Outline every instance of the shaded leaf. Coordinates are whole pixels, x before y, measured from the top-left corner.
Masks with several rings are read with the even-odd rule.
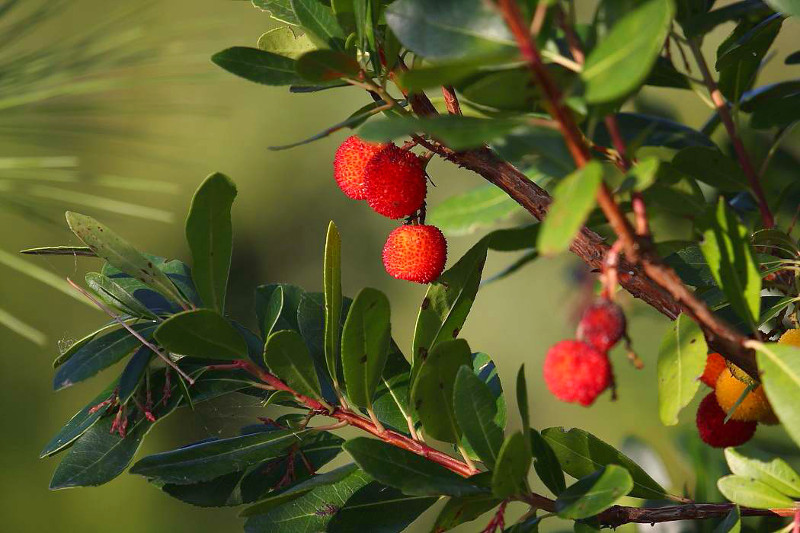
[[[515,213],[519,212],[523,209],[503,191],[494,185],[479,187],[458,195],[454,195],[430,209],[427,214],[427,222],[438,227],[448,235],[461,235],[471,233],[477,229],[493,225]]]
[[[133,396],[140,382],[148,368],[150,362],[156,354],[149,348],[141,345],[128,362],[119,378],[118,398],[121,403],[125,403]]]
[[[474,496],[472,497],[455,497],[448,499],[446,503],[440,512],[432,529],[433,533],[442,533],[450,530],[462,524],[475,520],[502,502],[493,496]]]
[[[127,314],[137,317],[155,319],[156,315],[118,283],[110,278],[99,273],[91,272],[86,274],[85,278],[88,286],[105,302],[114,308],[118,309]]]
[[[745,190],[749,187],[746,177],[738,164],[715,149],[699,146],[683,148],[673,159],[672,163],[674,167],[695,179],[727,192],[733,192]]]
[[[516,432],[505,439],[500,450],[499,455],[492,473],[492,493],[499,499],[503,499],[517,495],[523,495],[528,493],[527,478],[532,459],[531,452],[527,437],[521,432]]]
[[[623,467],[614,464],[610,464],[605,466],[600,470],[582,478],[559,495],[556,501],[556,509],[559,516],[563,518],[578,519],[592,517],[614,505],[618,500],[629,493],[633,487],[633,481],[630,475]]]
[[[454,397],[453,402],[456,420],[467,442],[489,469],[493,469],[503,443],[503,429],[494,421],[497,414],[496,401],[488,387],[470,368],[462,367],[458,370],[453,390]]]
[[[155,337],[159,344],[167,350],[178,354],[209,359],[237,359],[246,356],[248,352],[247,344],[241,334],[223,317],[218,313],[209,309],[199,309],[175,314],[160,324],[155,333]]]
[[[534,468],[540,479],[551,492],[557,496],[566,489],[566,484],[564,475],[558,458],[548,442],[541,435],[537,430],[530,428],[529,433]]]
[[[296,392],[301,395],[319,399],[321,395],[320,383],[310,354],[303,339],[296,331],[279,331],[269,336],[264,349],[264,359],[270,370]]]
[[[213,55],[211,59],[215,64],[227,71],[246,80],[265,85],[278,86],[289,85],[303,82],[303,78],[298,75],[295,69],[295,60],[255,48],[237,46],[226,49]]]
[[[328,227],[325,248],[324,271],[323,281],[324,286],[325,318],[324,352],[326,364],[334,383],[334,387],[338,389],[338,375],[339,369],[342,304],[341,269],[341,237],[335,224],[331,221]]]
[[[317,0],[290,0],[291,7],[299,23],[308,33],[310,38],[318,45],[343,50],[345,35],[330,7]]]
[[[406,495],[395,488],[386,486],[376,482],[372,482],[361,488],[348,498],[344,505],[335,515],[326,529],[328,533],[350,533],[364,527],[365,524],[369,524],[369,531],[377,533],[399,533],[405,530],[409,525],[438,500],[435,496]]]
[[[342,78],[355,78],[359,75],[360,66],[353,58],[341,52],[323,49],[324,50],[314,50],[306,53],[297,60],[296,67],[297,72],[306,80],[314,82],[320,82],[336,80]]]

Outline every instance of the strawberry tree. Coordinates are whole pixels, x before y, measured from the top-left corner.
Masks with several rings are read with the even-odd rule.
[[[442,532],[467,523],[466,530],[530,532],[565,519],[578,531],[683,520],[690,531],[798,531],[800,478],[787,461],[765,448],[766,460],[737,449],[765,424],[776,425],[796,444],[800,443],[800,372],[798,202],[797,162],[783,146],[799,117],[797,80],[759,85],[759,73],[779,32],[796,29],[800,6],[795,0],[742,1],[724,4],[706,0],[601,1],[595,8],[564,0],[253,0],[257,15],[280,23],[250,47],[232,47],[213,56],[214,63],[245,80],[299,92],[359,91],[366,105],[311,138],[274,149],[286,149],[349,129],[356,130],[331,157],[333,179],[319,181],[397,222],[382,255],[388,275],[427,285],[412,340],[392,336],[390,302],[380,290],[366,287],[350,299],[342,294],[341,257],[341,236],[332,222],[327,230],[321,293],[282,283],[257,286],[255,332],[224,315],[232,245],[231,207],[238,190],[228,177],[213,173],[197,189],[185,227],[191,263],[146,255],[96,219],[68,212],[68,226],[83,245],[35,249],[36,253],[96,256],[100,269],[74,288],[109,315],[109,323],[76,343],[55,361],[54,389],[70,387],[125,358],[124,370],[62,428],[42,452],[42,457],[63,454],[50,488],[101,485],[128,469],[175,498],[200,506],[240,506],[246,531],[402,531],[433,506],[433,531]],[[698,484],[679,493],[668,490],[629,457],[581,428],[531,428],[526,380],[534,366],[557,399],[589,406],[615,387],[609,349],[622,342],[636,365],[619,299],[626,292],[663,314],[665,331],[657,360],[659,419],[670,427],[706,384],[709,389],[697,408],[697,440],[689,446]],[[573,339],[531,351],[528,371],[502,377],[520,409],[512,414],[492,359],[462,338],[461,331],[480,290],[487,253],[520,250],[522,258],[491,280],[508,276],[539,256],[573,252],[598,274],[598,295],[585,311]],[[167,415],[234,393],[261,399],[264,415],[234,436],[203,441],[133,460],[146,434]],[[644,86],[667,88],[708,104],[708,119],[700,130],[655,114],[629,111]],[[427,163],[436,156],[485,178],[489,185],[429,206]],[[446,267],[446,233],[485,230],[469,251]],[[701,46],[707,33],[728,22],[734,26],[710,65]],[[485,232],[486,228],[520,209],[530,214],[530,224]],[[726,501],[707,501],[710,485],[718,488]],[[799,55],[777,52],[782,61],[795,65]],[[729,475],[711,468],[724,455]]]

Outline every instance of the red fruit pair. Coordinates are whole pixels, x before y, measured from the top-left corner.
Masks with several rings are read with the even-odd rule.
[[[422,207],[427,191],[427,183],[424,166],[420,158],[411,152],[397,147],[393,144],[379,144],[366,142],[355,136],[350,136],[337,150],[334,162],[334,176],[340,188],[348,197],[358,200],[365,199],[374,211],[393,220],[412,215]]]
[[[422,160],[413,153],[399,148],[393,144],[378,144],[366,142],[352,135],[337,150],[334,162],[334,176],[341,190],[350,198],[367,201],[371,208],[381,215],[394,219],[410,216],[418,212],[423,206],[427,191],[427,181]],[[438,278],[446,264],[447,244],[441,231],[433,226],[415,224],[402,226],[391,232],[383,250],[383,262],[387,273],[398,279],[427,284]]]

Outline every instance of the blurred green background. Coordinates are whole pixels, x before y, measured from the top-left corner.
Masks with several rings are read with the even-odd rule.
[[[65,206],[100,218],[146,252],[188,260],[182,225],[193,190],[208,173],[219,170],[233,177],[240,189],[234,212],[235,248],[229,301],[231,314],[252,324],[253,288],[261,282],[291,282],[317,291],[321,284],[322,249],[327,221],[336,220],[344,240],[344,291],[353,296],[363,285],[381,288],[392,298],[394,337],[408,351],[416,310],[426,289],[388,278],[380,262],[381,245],[395,224],[373,214],[365,204],[348,201],[333,184],[331,163],[333,152],[346,133],[286,152],[269,152],[266,147],[302,139],[342,119],[368,100],[356,90],[330,91],[313,95],[291,95],[283,88],[266,88],[223,74],[207,59],[212,53],[232,45],[253,45],[260,34],[274,24],[246,1],[186,0],[138,4],[121,15],[102,0],[73,0],[55,19],[35,28],[18,44],[22,49],[51,46],[115,19],[105,32],[140,28],[144,37],[163,43],[170,58],[164,65],[117,73],[131,78],[131,85],[105,93],[66,99],[65,106],[99,105],[89,125],[46,114],[37,135],[3,135],[2,156],[78,156],[82,173],[119,176],[120,182],[148,179],[177,186],[171,189],[121,190],[86,181],[69,186],[68,190],[94,193],[173,213],[173,223],[157,222],[73,203]],[[0,306],[41,330],[49,338],[42,348],[0,327],[0,422],[4,431],[0,446],[0,513],[5,531],[238,531],[237,511],[198,509],[171,499],[139,477],[124,475],[100,488],[48,492],[49,479],[58,459],[38,460],[38,451],[54,432],[105,384],[114,370],[56,395],[51,389],[52,361],[61,347],[105,322],[103,314],[10,269],[0,266]],[[575,282],[582,269],[571,256],[537,261],[509,279],[487,286],[480,294],[463,334],[473,348],[491,354],[509,391],[520,364],[526,363],[533,423],[537,428],[559,425],[581,427],[618,446],[630,434],[652,445],[665,460],[675,492],[692,483],[691,466],[677,453],[676,436],[692,425],[692,409],[686,409],[681,428],[662,428],[656,414],[655,360],[660,338],[669,324],[656,313],[625,298],[635,348],[647,365],[641,372],[631,368],[621,348],[613,354],[620,398],[612,403],[606,394],[591,410],[557,402],[546,392],[539,369],[548,345],[572,335],[574,307],[586,296],[587,286]],[[234,400],[192,411],[182,411],[157,428],[145,442],[139,456],[224,432],[254,420],[252,401]],[[0,249],[11,251],[38,245],[77,244],[61,221],[63,209],[55,202],[47,211],[56,223],[46,224],[0,207]],[[639,105],[655,105],[697,127],[707,119],[710,111],[689,92],[646,89]],[[435,160],[429,170],[437,186],[430,191],[430,206],[455,192],[482,184],[478,176]],[[95,261],[58,257],[31,259],[51,273],[80,280]],[[788,20],[775,46],[781,57],[799,47],[798,22]],[[780,59],[770,62],[760,83],[792,77]],[[451,258],[456,258],[478,238],[474,235],[450,239]],[[489,274],[512,262],[515,256],[494,253],[486,267]],[[780,430],[759,430],[759,437],[779,446],[784,441]],[[709,55],[731,26],[726,25],[706,44]],[[796,137],[785,144],[797,154],[800,148]],[[430,512],[420,520],[419,531],[432,520]],[[522,215],[508,224],[527,221]]]

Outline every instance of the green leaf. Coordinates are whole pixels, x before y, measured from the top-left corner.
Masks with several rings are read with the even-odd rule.
[[[658,375],[659,415],[663,425],[677,425],[679,412],[690,403],[700,387],[699,379],[705,368],[708,347],[703,333],[694,321],[682,313],[670,328],[662,340],[658,354],[657,371]]]
[[[150,362],[156,354],[146,346],[141,346],[128,361],[119,379],[118,399],[120,403],[125,403],[133,396],[141,380],[148,368]]]
[[[105,409],[98,409],[93,412],[90,412],[93,408],[102,402],[109,399],[118,385],[116,379],[102,391],[80,411],[74,415],[44,447],[40,453],[40,458],[54,455],[62,451],[69,446],[97,422],[105,413]]]
[[[614,448],[588,432],[576,428],[566,431],[558,426],[542,430],[542,435],[551,447],[557,457],[564,472],[576,478],[582,478],[608,465],[615,464],[624,467],[633,479],[633,488],[629,496],[646,499],[662,499],[668,493],[642,469],[629,458]]]
[[[437,501],[439,497],[431,496],[406,495],[397,489],[373,482],[357,490],[345,503],[332,519],[326,530],[330,533],[351,533],[363,528],[365,524],[369,524],[369,530],[373,532],[386,533],[401,533],[424,512]]]
[[[231,472],[239,471],[264,461],[282,456],[284,451],[292,445],[300,443],[302,433],[292,430],[276,430],[278,431],[261,432],[224,439],[216,439],[193,444],[170,451],[148,456],[140,460],[129,471],[163,483],[188,484],[209,480]]]
[[[89,247],[81,246],[46,246],[44,247],[37,247],[20,250],[18,253],[28,255],[34,255],[75,256],[95,257],[95,253]]]
[[[529,472],[532,460],[531,452],[527,437],[521,432],[516,432],[506,438],[501,447],[497,461],[492,473],[492,493],[499,499],[505,499],[517,495],[523,495],[528,493],[527,477]]]
[[[349,463],[345,465],[324,473],[314,475],[298,483],[289,486],[284,489],[272,492],[262,499],[253,505],[242,510],[239,516],[244,517],[254,516],[264,514],[268,511],[300,497],[320,487],[333,485],[345,479],[355,472],[358,472],[358,466],[352,463]]]
[[[736,192],[748,189],[747,179],[739,165],[716,149],[699,146],[683,148],[673,159],[672,163],[678,170],[687,174],[693,178],[726,192]]]
[[[374,396],[382,377],[386,365],[391,337],[390,306],[388,299],[383,293],[375,289],[365,288],[357,295],[350,308],[342,333],[342,364],[348,399],[358,407],[371,409]]]
[[[280,288],[283,294],[282,298],[283,302],[282,309],[274,325],[274,331],[286,329],[300,331],[298,320],[299,309],[301,300],[306,294],[302,288],[288,284],[271,284],[257,287],[255,299],[257,320],[259,324],[261,335],[265,338],[269,336],[269,332],[264,329],[265,325],[270,322],[270,308],[274,294]]]
[[[299,25],[291,5],[290,0],[252,0],[252,2],[255,7],[267,12],[276,20],[292,25]]]
[[[528,446],[531,447],[531,442],[528,433],[528,429],[530,429],[530,423],[529,402],[524,363],[522,364],[517,374],[516,385],[516,396],[523,434],[527,441]]]
[[[409,405],[410,389],[410,365],[393,341],[390,344],[389,356],[373,403],[373,410],[380,421],[405,433],[409,420],[413,420],[413,412]]]
[[[608,102],[624,96],[638,88],[646,79],[662,49],[670,28],[675,9],[672,0],[648,0],[624,16],[588,56],[581,75],[586,85],[585,99],[591,103]]]
[[[152,261],[147,258],[121,237],[91,217],[72,212],[66,212],[66,219],[71,231],[99,256],[104,259],[112,266],[144,283],[169,298],[177,302],[184,301],[180,293],[167,275],[154,265]]]
[[[290,329],[277,327],[284,309],[284,288],[278,285],[268,298],[266,305],[263,309],[263,321],[261,325],[261,329],[265,337],[267,337],[279,329]]]
[[[797,408],[797,400],[800,396],[800,348],[788,345],[768,344],[756,345],[758,366],[761,372],[761,380],[770,403],[785,429],[795,442],[800,444],[800,412]]]
[[[298,73],[306,80],[314,82],[322,82],[335,80],[343,78],[355,78],[359,75],[360,68],[359,64],[351,57],[341,52],[324,49],[322,50],[314,50],[306,53],[297,60],[296,69]]]
[[[381,441],[364,437],[358,437],[345,443],[343,447],[366,473],[381,483],[401,490],[404,494],[420,496],[467,496],[485,493],[486,489],[479,486],[442,466],[428,460],[411,452]]]
[[[358,135],[366,140],[378,142],[385,142],[419,133],[429,135],[440,141],[453,150],[463,150],[480,147],[485,144],[498,140],[516,130],[522,131],[529,128],[518,120],[501,118],[489,119],[456,115],[438,115],[429,117],[399,116],[370,121],[359,129]]]
[[[745,20],[740,23],[729,37],[720,45],[716,67],[720,73],[718,85],[721,92],[730,100],[735,102],[739,101],[741,95],[752,87],[754,83],[763,59],[780,30],[783,18],[777,14],[770,17],[753,27],[749,21]]]
[[[462,235],[471,233],[478,229],[491,226],[521,211],[521,207],[502,190],[493,185],[477,187],[467,192],[452,196],[430,209],[427,214],[428,223],[436,226],[449,235]]]
[[[303,339],[297,332],[284,330],[272,334],[267,340],[264,351],[264,359],[271,371],[299,394],[317,399],[321,399],[321,387],[312,358]]]
[[[306,34],[297,35],[292,28],[288,26],[284,26],[270,30],[261,35],[257,42],[257,46],[260,50],[291,59],[296,60],[305,53],[314,50],[316,47]]]
[[[411,392],[411,401],[427,434],[437,440],[453,443],[458,442],[461,432],[456,420],[454,409],[454,388],[456,377],[461,366],[467,366],[471,374],[471,353],[467,342],[462,339],[453,339],[437,344],[422,362],[416,375]]]
[[[740,510],[738,506],[734,506],[734,507],[725,518],[717,526],[712,533],[740,533],[741,527]]]
[[[197,190],[193,198],[186,224],[186,237],[193,257],[192,270],[193,281],[204,305],[222,313],[225,308],[225,299],[232,252],[232,233],[231,208],[237,193],[236,186],[229,177],[219,173],[214,173],[207,177]]]
[[[709,137],[701,132],[674,121],[657,116],[635,113],[616,113],[616,117],[622,138],[627,145],[644,146],[662,146],[678,150],[691,146],[706,146],[712,148],[716,146]],[[593,138],[594,142],[602,146],[612,146],[612,141],[604,123],[600,123],[596,129]]]
[[[85,278],[88,286],[105,302],[129,315],[142,318],[155,319],[156,315],[151,311],[122,286],[114,280],[97,272],[91,272],[86,274]]]
[[[800,1],[796,0],[765,0],[765,3],[775,10],[788,16],[800,17]]]
[[[457,337],[465,322],[477,294],[487,253],[487,243],[482,240],[470,249],[456,264],[451,267],[429,286],[420,308],[416,323],[412,350],[414,373],[435,345],[440,342]]]
[[[790,498],[784,495],[760,481],[735,475],[723,476],[718,480],[717,485],[721,493],[729,500],[740,505],[755,508],[765,509],[770,508],[786,508],[791,507],[795,504]]]
[[[510,56],[518,54],[515,42],[499,12],[481,0],[397,0],[386,11],[386,21],[393,32],[407,48],[428,59],[450,59],[473,58],[506,54]]]
[[[724,198],[719,198],[715,215],[709,222],[704,232],[700,246],[715,280],[727,297],[733,310],[743,319],[755,329],[760,307],[761,277],[751,252],[746,228],[740,224],[735,213],[727,207]]]
[[[686,38],[692,38],[707,33],[717,26],[729,21],[749,18],[758,19],[771,14],[771,9],[759,1],[745,0],[732,3],[709,12],[694,16],[685,21],[681,21]]]
[[[93,425],[75,441],[56,469],[50,484],[50,489],[55,490],[83,486],[96,486],[108,482],[123,472],[133,458],[146,435],[154,424],[139,414],[136,418],[130,418],[125,439],[110,431],[114,418],[111,416],[103,418]],[[154,375],[151,382],[154,395],[154,414],[159,421],[171,413],[177,406],[180,400],[174,383],[170,390],[170,400],[163,402],[164,372],[161,371]]]
[[[319,46],[343,50],[345,35],[330,7],[317,0],[290,0],[291,6],[299,23],[308,33],[310,38]]]
[[[453,390],[453,401],[455,416],[458,426],[462,430],[464,437],[480,459],[489,469],[493,469],[503,443],[503,430],[495,421],[497,410],[496,400],[488,387],[470,368],[462,367],[458,370]]]
[[[102,370],[116,363],[139,347],[142,343],[125,329],[121,329],[93,339],[79,348],[65,363],[58,367],[53,379],[54,390],[61,390],[93,376]],[[157,323],[147,322],[130,326],[145,339],[150,338],[157,327]]]
[[[658,56],[652,69],[644,84],[653,86],[682,89],[691,89],[691,84],[686,75],[678,71],[670,60],[662,56]]]
[[[582,168],[574,172],[562,180],[553,191],[553,201],[544,220],[541,225],[537,241],[537,247],[540,253],[552,255],[567,250],[573,240],[595,205],[596,194],[602,182],[603,172],[602,165],[596,161],[592,161]]]
[[[254,533],[276,531],[309,532],[319,532],[326,531],[329,524],[339,510],[345,506],[348,499],[361,488],[367,485],[371,480],[369,476],[358,470],[353,470],[340,480],[330,484],[324,484],[314,488],[306,494],[262,514],[250,516],[245,523],[245,533]]]
[[[487,235],[486,238],[489,249],[503,252],[524,250],[533,248],[538,234],[539,223],[535,223],[512,228],[496,230]]]
[[[582,478],[559,495],[556,501],[556,511],[561,518],[577,519],[588,518],[596,515],[612,506],[621,498],[630,493],[634,485],[631,476],[624,467],[613,464],[609,464],[600,470]]]
[[[155,332],[155,338],[165,350],[179,354],[208,359],[236,359],[245,357],[248,353],[246,341],[239,332],[223,317],[215,311],[208,309],[197,309],[176,314],[164,321]]]
[[[558,458],[549,444],[536,429],[530,428],[529,433],[534,468],[540,479],[551,492],[557,496],[566,489],[566,484],[564,475]]]
[[[733,448],[725,448],[725,455],[728,465],[732,473],[736,475],[760,481],[765,484],[792,498],[800,498],[800,475],[782,459],[776,458],[769,462],[766,462],[743,456]]]
[[[246,80],[265,85],[276,86],[283,86],[304,82],[295,70],[295,61],[289,58],[254,48],[237,46],[226,49],[213,55],[211,59],[215,64],[227,71]]]
[[[501,503],[501,501],[492,496],[475,496],[471,497],[455,497],[448,499],[446,503],[440,512],[432,529],[435,533],[442,533],[450,530],[462,524],[473,521]]]
[[[63,364],[73,356],[82,347],[102,333],[112,330],[119,327],[119,323],[113,322],[106,325],[78,340],[73,343],[58,356],[53,362],[53,368],[57,368]]]
[[[335,224],[331,221],[328,226],[325,249],[324,272],[323,276],[325,309],[324,351],[326,363],[336,389],[338,389],[338,377],[340,338],[341,327],[340,323],[342,311],[341,262],[341,237]]]

